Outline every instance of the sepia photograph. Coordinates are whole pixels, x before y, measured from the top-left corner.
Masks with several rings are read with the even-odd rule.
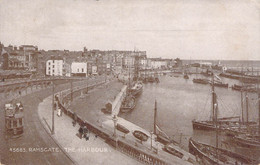
[[[0,0],[0,165],[139,165],[143,164],[156,165],[260,165],[260,0]]]

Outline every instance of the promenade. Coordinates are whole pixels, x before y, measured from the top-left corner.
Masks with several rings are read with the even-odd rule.
[[[14,139],[6,139],[4,132],[5,128],[4,119],[4,110],[1,108],[0,115],[1,116],[0,125],[1,130],[0,133],[0,162],[3,164],[13,165],[14,164],[24,165],[45,164],[61,164],[68,165],[74,163],[62,152],[53,152],[50,150],[46,152],[36,151],[30,149],[37,148],[46,148],[51,149],[51,148],[59,150],[59,147],[44,129],[38,118],[37,109],[38,105],[42,100],[44,98],[51,95],[51,88],[41,89],[37,88],[27,90],[29,91],[27,96],[26,93],[21,93],[21,96],[17,94],[14,94],[7,98],[2,97],[1,101],[0,106],[3,107],[5,102],[11,99],[19,100],[23,103],[25,111],[24,112],[25,117],[24,124],[24,132],[22,136],[18,138]],[[69,84],[59,85],[56,89],[57,90],[65,89],[69,87]]]
[[[5,94],[1,93],[0,112],[0,149],[0,164],[20,164],[30,165],[39,164],[58,164],[69,165],[74,163],[59,147],[47,132],[46,132],[39,119],[38,112],[37,114],[38,105],[43,99],[51,95],[52,91],[51,86],[46,87],[48,88],[30,88],[26,91],[22,91],[20,96],[17,91],[17,93],[12,93],[6,96]],[[5,129],[4,110],[3,108],[5,103],[11,100],[21,101],[24,106],[24,114],[25,118],[24,123],[24,132],[22,136],[14,139],[6,138],[5,133]],[[57,84],[55,87],[55,91],[57,92],[61,90],[68,89],[70,86],[69,82],[65,84]],[[100,77],[89,81],[98,81],[104,79]],[[81,82],[77,82],[74,84],[85,84],[82,80]]]
[[[101,108],[103,108],[108,101],[113,101],[121,90],[123,84],[117,81],[111,82],[96,88],[91,92],[84,97],[76,97],[69,107],[73,113],[74,112],[84,120],[86,120],[90,123],[99,127],[106,132],[108,132],[112,137],[114,130],[114,124],[111,115],[107,115],[101,112]],[[190,163],[168,153],[162,150],[163,145],[155,140],[155,135],[152,136],[152,140],[151,138],[150,132],[122,118],[117,117],[117,123],[118,123],[126,128],[130,131],[127,135],[119,131],[116,131],[118,140],[124,141],[126,143],[131,146],[136,146],[141,150],[155,157],[159,157],[171,164],[190,164]],[[137,140],[132,133],[136,130],[142,131],[149,136],[148,140],[140,143],[140,140]],[[154,149],[151,151],[151,141],[152,141],[152,145]],[[156,154],[154,151],[155,148],[158,152]]]
[[[129,157],[116,150],[110,146],[101,138],[96,136],[92,133],[88,134],[90,139],[86,141],[84,138],[80,139],[77,135],[79,127],[78,123],[74,128],[72,124],[72,119],[66,115],[62,115],[61,117],[58,117],[55,112],[55,134],[52,136],[63,149],[76,163],[80,165],[89,164],[97,165],[98,164],[110,165],[117,164],[128,165],[133,164],[138,165],[140,163]],[[51,96],[43,100],[43,102],[39,104],[38,110],[40,118],[46,129],[50,133],[49,127],[51,127],[51,110],[52,98]],[[91,91],[90,93],[90,94],[95,91]]]

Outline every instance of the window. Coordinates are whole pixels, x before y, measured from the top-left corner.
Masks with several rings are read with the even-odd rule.
[[[50,67],[47,69],[50,70]]]
[[[84,72],[84,68],[82,68],[82,72]]]
[[[17,126],[17,120],[13,120],[13,128],[16,128]]]
[[[6,124],[7,128],[11,128],[11,124],[10,120],[6,120]]]
[[[48,65],[51,65],[51,62],[49,62]]]
[[[77,69],[78,74],[79,73],[79,69]]]

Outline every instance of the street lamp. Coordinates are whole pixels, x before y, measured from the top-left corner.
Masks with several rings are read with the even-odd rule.
[[[116,127],[118,119],[117,118],[115,114],[112,119],[114,123],[114,131],[113,136],[116,137]]]
[[[51,134],[53,135],[55,133],[54,130],[54,78],[53,76],[52,85],[52,127]]]
[[[117,144],[118,146],[117,141],[116,128],[117,122],[118,120],[115,114],[112,119],[114,123],[114,131],[113,135],[115,138],[116,143],[116,147],[117,149]]]
[[[151,130],[150,135],[151,133],[150,139],[151,137],[151,151],[152,149],[152,138],[153,132]]]

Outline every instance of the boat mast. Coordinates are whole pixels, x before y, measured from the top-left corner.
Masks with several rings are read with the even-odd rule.
[[[157,112],[157,101],[155,99],[155,103],[154,114],[154,134],[156,134],[156,127],[157,123],[156,125]]]
[[[217,98],[214,87],[214,74],[212,70],[212,102],[213,118],[213,123],[215,124],[216,136],[216,150],[217,162],[218,160],[218,119],[217,115],[218,113],[217,110],[218,112],[217,100],[216,102]]]
[[[241,89],[241,112],[242,124],[244,124],[244,112],[243,99],[243,84],[242,79],[240,79],[242,83],[241,86],[242,86]],[[243,65],[242,67],[242,71],[240,72],[243,72]]]
[[[215,102],[216,98],[214,97],[216,97],[215,93],[214,84],[214,74],[212,74],[212,116],[213,122],[216,126],[215,113]]]
[[[130,89],[130,62],[129,62],[129,65],[128,66],[129,77],[128,77],[129,82],[128,82],[128,88]],[[130,60],[129,60],[130,61]]]
[[[257,71],[257,86],[258,100],[258,135],[260,135],[260,98],[259,85],[259,73],[258,72],[260,71]]]
[[[248,102],[248,97],[247,88],[245,93],[246,95],[246,117],[247,115],[246,121],[248,125],[249,119],[249,118],[248,114],[249,116],[248,111],[248,105],[249,107]]]
[[[243,125],[244,123],[244,116],[243,103],[243,92],[241,87],[241,113],[242,117],[241,115],[242,121]]]

